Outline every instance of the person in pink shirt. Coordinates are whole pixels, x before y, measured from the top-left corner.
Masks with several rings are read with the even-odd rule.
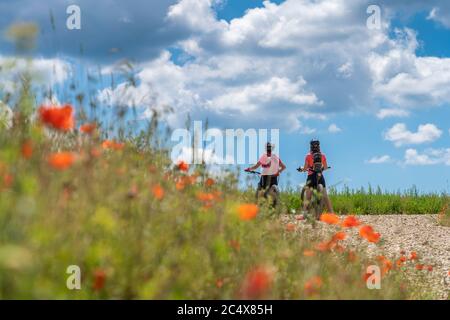
[[[255,165],[244,170],[247,171],[252,171],[256,169],[261,166],[262,168],[261,177],[258,186],[258,191],[262,190],[266,191],[264,195],[266,198],[267,192],[272,186],[278,186],[278,177],[280,173],[284,171],[286,167],[279,157],[276,154],[272,153],[274,147],[269,141],[266,145],[266,153],[263,154]]]

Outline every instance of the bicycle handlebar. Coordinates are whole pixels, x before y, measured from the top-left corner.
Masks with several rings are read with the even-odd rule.
[[[261,173],[257,171],[249,170],[243,170],[248,173],[260,175]]]
[[[301,167],[297,168],[296,170],[300,172],[305,172],[309,170]],[[331,169],[331,167],[329,166],[325,169]],[[324,171],[323,169],[322,171]]]

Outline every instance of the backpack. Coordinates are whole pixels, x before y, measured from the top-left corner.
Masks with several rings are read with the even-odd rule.
[[[317,173],[317,172],[321,172],[323,167],[322,162],[322,154],[319,152],[315,152],[317,153],[313,153],[312,158],[313,156],[313,165],[312,170]]]

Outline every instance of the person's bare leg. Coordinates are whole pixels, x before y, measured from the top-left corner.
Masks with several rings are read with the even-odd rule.
[[[303,200],[303,211],[306,212],[308,204],[310,203],[311,197],[311,192],[309,187],[306,187],[305,190],[305,198]]]
[[[334,213],[334,210],[333,210],[331,202],[328,196],[326,188],[323,188],[323,194],[326,206],[327,206],[327,209],[329,213]]]

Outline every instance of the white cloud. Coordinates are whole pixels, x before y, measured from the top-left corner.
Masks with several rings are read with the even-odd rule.
[[[445,27],[450,28],[450,11],[448,7],[447,7],[445,11],[438,7],[433,7],[430,11],[427,17],[428,20],[433,20],[440,23],[445,26]]]
[[[331,124],[328,128],[328,132],[333,133],[338,133],[342,131],[342,129],[337,126],[337,125],[333,123],[334,124]]]
[[[426,149],[423,153],[419,153],[416,149],[407,149],[405,152],[405,165],[429,165],[444,164],[450,167],[450,148],[445,149]]]
[[[404,31],[396,30],[397,36],[396,40],[390,40],[391,44],[389,51],[382,53],[373,52],[368,55],[368,63],[371,70],[373,82],[373,93],[378,97],[398,108],[409,108],[414,107],[418,108],[425,105],[432,106],[439,106],[446,103],[450,98],[450,58],[426,57],[420,57],[416,56],[415,52],[418,47],[418,43],[415,31],[406,28]]]
[[[13,93],[16,92],[18,87],[21,83],[19,78],[23,73],[27,72],[31,75],[34,85],[45,85],[51,87],[56,84],[64,82],[68,77],[71,71],[69,63],[57,58],[52,59],[38,58],[30,61],[20,58],[5,56],[0,56],[0,82],[0,88],[5,92]]]
[[[377,114],[377,118],[382,119],[393,117],[407,117],[409,116],[409,112],[407,110],[401,109],[390,108],[388,109],[380,109]]]
[[[392,161],[391,157],[388,155],[382,155],[384,156],[374,157],[366,161],[366,163],[373,164],[380,164],[387,163]]]
[[[409,113],[408,108],[441,105],[450,100],[450,59],[415,56],[418,45],[415,32],[409,29],[397,30],[392,35],[389,29],[389,14],[384,14],[380,30],[368,30],[360,15],[366,11],[368,0],[332,0],[322,1],[302,0],[287,0],[279,4],[264,0],[263,6],[247,10],[243,16],[227,21],[218,19],[212,8],[217,1],[207,0],[181,0],[170,7],[165,21],[191,35],[175,44],[181,51],[175,64],[167,51],[162,52],[158,58],[140,65],[141,70],[137,75],[140,84],[128,101],[139,101],[145,92],[151,92],[153,104],[170,106],[176,111],[169,119],[173,125],[183,123],[188,113],[195,119],[207,118],[225,126],[273,127],[303,131],[311,130],[303,126],[302,121],[310,117],[324,119],[328,115],[343,111],[375,111],[380,119],[391,117],[406,117]],[[380,105],[390,105],[390,109],[379,109]],[[122,96],[118,90],[116,96]]]
[[[404,123],[397,123],[384,134],[384,139],[393,142],[396,147],[399,147],[403,145],[414,144],[420,144],[434,141],[442,135],[442,131],[433,124],[427,123],[429,124],[419,125],[417,132],[413,132],[409,131]]]
[[[315,94],[304,91],[305,80],[301,79],[293,82],[286,78],[271,77],[267,82],[231,89],[226,93],[215,98],[207,103],[209,106],[217,110],[239,110],[243,113],[247,114],[260,110],[266,106],[268,112],[271,112],[270,108],[275,107],[273,103],[282,103],[295,106],[310,105],[319,105],[323,104],[317,98]]]

